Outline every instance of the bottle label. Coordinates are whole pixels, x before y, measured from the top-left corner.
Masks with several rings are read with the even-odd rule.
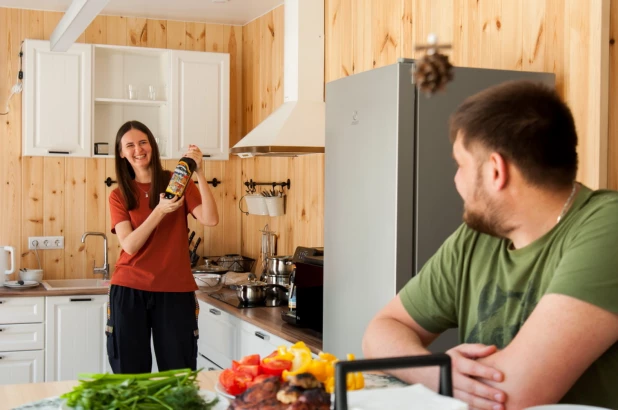
[[[186,187],[191,176],[190,166],[184,161],[179,161],[179,162],[173,174],[165,192],[179,197],[182,196]]]

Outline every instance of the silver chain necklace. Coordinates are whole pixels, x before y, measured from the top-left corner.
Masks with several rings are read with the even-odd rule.
[[[144,192],[146,198],[150,197],[149,196],[149,195],[148,191],[145,191],[139,187],[138,183],[136,181],[135,185],[140,191]]]
[[[555,223],[559,223],[564,216],[568,209],[569,205],[570,205],[576,191],[577,183],[575,182],[574,181],[573,186],[571,192],[567,200],[564,205],[560,214],[557,218],[557,222]]]

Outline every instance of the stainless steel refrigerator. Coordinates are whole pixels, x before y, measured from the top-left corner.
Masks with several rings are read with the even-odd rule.
[[[447,85],[444,92],[428,97],[416,89],[411,76],[414,60],[400,59],[398,63],[343,78],[326,84],[325,206],[324,225],[324,284],[323,349],[342,358],[349,352],[362,357],[361,340],[368,322],[421,268],[442,243],[462,222],[463,203],[456,190],[453,180],[456,170],[448,134],[448,118],[465,98],[490,86],[514,79],[528,79],[554,85],[554,74],[455,67],[453,81]],[[430,349],[435,352],[444,351],[458,343],[456,331],[450,330],[433,343]],[[442,295],[429,295],[436,298]]]

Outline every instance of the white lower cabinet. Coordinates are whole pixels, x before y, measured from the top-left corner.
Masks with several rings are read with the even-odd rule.
[[[22,351],[0,352],[0,385],[7,384],[39,383],[44,381],[44,350],[37,350],[35,351]]]
[[[46,298],[45,332],[46,337],[45,372],[45,381],[76,380],[79,373],[102,373],[106,371],[107,359],[105,333],[107,295],[88,295],[84,296],[55,296]]]
[[[213,362],[211,361],[202,354],[198,352],[197,361],[197,369],[203,369],[204,371],[221,370],[222,368]]]
[[[254,325],[244,321],[241,321],[239,328],[239,342],[238,357],[241,358],[247,355],[258,353],[262,358],[267,356],[282,345],[288,346],[292,343],[274,335]]]
[[[201,356],[221,368],[231,367],[232,360],[236,358],[237,349],[238,329],[239,319],[211,305],[199,300],[200,311],[198,322],[199,329],[198,350],[198,357]]]
[[[44,382],[44,319],[45,297],[6,297],[0,299],[0,385]]]

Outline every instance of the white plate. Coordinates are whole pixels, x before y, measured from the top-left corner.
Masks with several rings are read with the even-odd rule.
[[[200,390],[199,393],[204,400],[208,402],[212,401],[216,397],[220,398],[216,405],[211,410],[226,410],[229,406],[230,402],[224,397],[220,394],[207,390]],[[72,408],[67,406],[65,400],[63,400],[60,406],[59,410],[72,410]]]
[[[223,386],[218,382],[217,383],[215,386],[215,390],[218,394],[223,396],[231,400],[235,400],[235,396],[230,394],[226,392]]]
[[[5,287],[14,288],[28,288],[37,287],[39,284],[39,282],[33,281],[24,281],[24,285],[20,285],[17,281],[6,281],[4,284]]]

